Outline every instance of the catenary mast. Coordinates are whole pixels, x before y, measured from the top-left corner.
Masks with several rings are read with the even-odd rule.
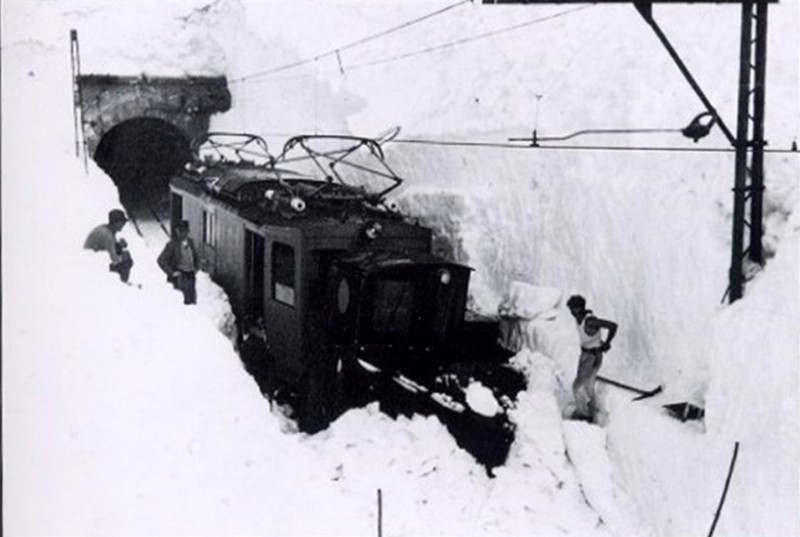
[[[765,84],[768,4],[778,0],[602,0],[596,2],[588,2],[577,0],[481,0],[485,4],[539,4],[594,3],[599,4],[622,3],[632,4],[656,34],[692,88],[704,104],[714,123],[718,125],[735,150],[734,187],[731,260],[729,272],[728,300],[732,303],[743,296],[746,261],[762,266],[764,260],[762,247],[763,227],[763,202],[764,180],[763,160],[765,143],[764,134]],[[732,132],[721,118],[663,32],[653,16],[653,4],[678,4],[683,3],[741,4],[739,79],[736,132]]]

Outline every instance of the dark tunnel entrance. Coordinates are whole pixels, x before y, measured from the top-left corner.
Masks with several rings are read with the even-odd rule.
[[[102,137],[94,155],[94,160],[113,180],[118,189],[122,204],[129,213],[150,217],[157,215],[161,217],[168,214],[169,192],[168,186],[170,177],[191,159],[189,142],[184,134],[173,125],[163,120],[152,118],[137,118],[118,124]]]

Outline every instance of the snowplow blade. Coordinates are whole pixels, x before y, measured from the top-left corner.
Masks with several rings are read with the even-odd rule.
[[[343,408],[355,408],[377,401],[382,412],[391,417],[420,415],[425,416],[436,416],[461,448],[468,452],[492,475],[493,469],[504,464],[515,437],[515,424],[511,421],[507,411],[517,396],[526,386],[526,379],[523,374],[507,366],[499,366],[491,362],[462,361],[445,367],[426,368],[404,371],[383,369],[365,358],[356,357],[344,361],[343,369],[342,402]],[[497,405],[489,411],[489,402],[493,402]]]

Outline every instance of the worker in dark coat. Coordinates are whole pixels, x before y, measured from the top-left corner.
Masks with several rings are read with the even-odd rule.
[[[85,241],[84,248],[94,251],[107,251],[110,261],[109,270],[118,274],[122,282],[128,282],[129,277],[133,262],[128,250],[126,241],[121,238],[117,241],[116,234],[121,231],[127,222],[125,214],[121,209],[112,209],[108,215],[108,223],[97,226],[90,232]]]
[[[184,299],[184,304],[196,304],[197,299],[196,292],[196,274],[199,268],[199,258],[193,241],[189,236],[189,223],[181,220],[175,227],[173,238],[167,243],[157,259],[158,265],[166,273],[168,282],[172,283],[173,287],[183,293]]]

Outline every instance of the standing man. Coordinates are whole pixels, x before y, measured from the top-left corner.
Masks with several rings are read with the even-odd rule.
[[[567,305],[577,324],[579,338],[581,347],[581,351],[576,378],[573,384],[573,390],[576,408],[572,418],[593,421],[596,413],[595,384],[597,375],[602,364],[603,353],[608,351],[618,328],[617,324],[611,321],[595,317],[591,310],[586,309],[586,302],[583,296],[573,295],[567,300]],[[607,329],[607,337],[603,340],[601,329]]]
[[[109,255],[110,260],[109,271],[118,273],[122,282],[128,282],[129,277],[133,262],[127,248],[127,242],[123,239],[116,240],[116,234],[121,231],[127,222],[125,214],[121,209],[112,209],[108,215],[108,223],[99,225],[92,230],[87,237],[84,244],[84,249],[88,249],[96,252],[105,250]]]
[[[159,267],[167,274],[167,279],[174,287],[182,292],[184,297],[184,304],[196,304],[196,287],[195,275],[199,267],[199,260],[194,243],[189,236],[189,222],[181,221],[176,224],[173,237],[165,246],[157,260]]]

